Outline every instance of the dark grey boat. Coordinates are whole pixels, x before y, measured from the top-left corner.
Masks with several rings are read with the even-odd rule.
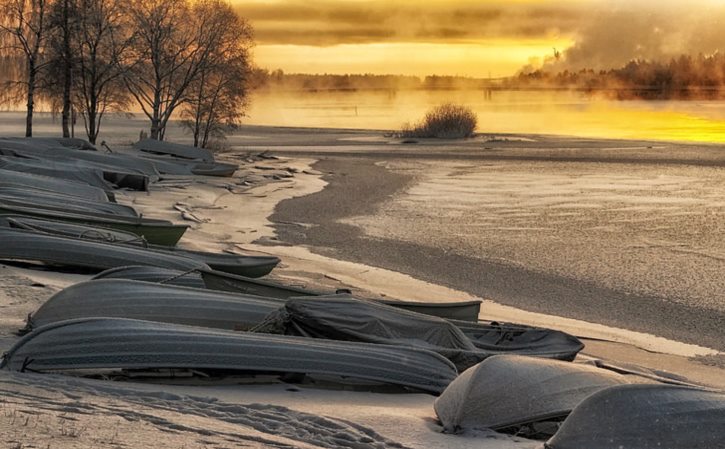
[[[79,373],[105,372],[112,370],[190,369],[199,371],[257,373],[302,373],[311,375],[336,376],[386,383],[439,394],[457,375],[455,368],[444,358],[432,352],[419,349],[258,334],[227,332],[187,326],[134,320],[106,318],[90,318],[60,322],[36,329],[18,341],[4,356],[0,368],[16,371]]]
[[[108,192],[101,188],[93,187],[83,183],[70,181],[41,175],[37,175],[9,170],[0,169],[0,183],[7,186],[25,187],[47,191],[60,193],[87,199],[91,201],[107,201],[113,198],[113,194]]]
[[[574,407],[590,395],[607,387],[629,383],[626,377],[606,370],[587,365],[515,355],[496,355],[465,371],[452,383],[435,402],[434,409],[446,431],[454,433],[468,430],[517,428],[539,422],[565,418]]]
[[[204,263],[216,270],[253,277],[268,275],[281,260],[275,256],[249,256],[243,255],[205,252],[180,249],[175,247],[149,244],[142,238],[134,234],[107,228],[78,224],[14,215],[0,215],[0,226],[33,231],[66,237],[78,238],[110,243],[133,245],[180,256],[188,257]]]
[[[168,246],[174,246],[189,226],[184,224],[177,224],[164,220],[144,218],[127,217],[100,213],[72,212],[20,206],[0,202],[0,215],[21,215],[56,221],[84,224],[97,227],[108,228],[132,233],[144,238],[149,243]]]
[[[590,396],[577,406],[558,431],[544,446],[549,449],[618,449],[625,448],[648,449],[725,449],[725,394],[677,386],[651,384],[647,385],[625,385],[608,388]]]
[[[24,230],[7,228],[0,228],[0,259],[5,260],[33,261],[64,266],[93,269],[98,271],[121,266],[127,266],[131,264],[155,266],[186,271],[197,269],[209,269],[209,267],[195,259],[123,245],[108,244],[93,241],[40,234]]]
[[[173,143],[151,139],[145,139],[132,145],[140,151],[155,154],[174,156],[180,158],[204,161],[207,162],[214,162],[214,155],[208,150],[187,145]]]
[[[163,268],[148,266],[126,266],[106,270],[93,277],[94,280],[105,279],[123,279],[157,283],[195,288],[206,288],[203,280],[198,272],[180,272],[176,270],[171,270]]]
[[[0,215],[0,227],[22,229],[38,233],[42,233],[65,237],[78,238],[92,240],[109,243],[119,243],[144,242],[143,238],[135,234],[112,229],[54,220],[50,220],[28,216],[18,215]]]
[[[196,289],[170,285],[118,279],[106,279],[84,282],[70,286],[52,296],[29,318],[25,331],[57,322],[72,319],[98,317],[126,318],[189,325],[219,329],[242,331],[248,330],[262,322],[267,315],[277,310],[283,305],[283,301],[247,295],[222,293],[204,289]]]

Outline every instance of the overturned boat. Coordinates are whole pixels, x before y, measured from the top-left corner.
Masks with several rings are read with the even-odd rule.
[[[187,287],[205,289],[206,287],[201,276],[197,271],[189,272],[181,272],[174,270],[150,266],[126,266],[109,269],[95,275],[92,279],[96,280],[105,279],[123,279],[157,283]]]
[[[284,303],[278,300],[247,295],[222,293],[204,289],[198,289],[169,285],[117,279],[106,279],[83,282],[68,287],[52,296],[34,313],[28,319],[27,325],[23,332],[61,321],[80,318],[101,317],[126,318],[189,325],[228,330],[245,331],[259,324],[272,312],[278,310]]]
[[[86,240],[40,234],[24,230],[7,228],[0,228],[0,259],[4,260],[27,261],[34,261],[63,266],[84,268],[101,271],[106,269],[134,264],[155,266],[184,271],[189,271],[199,269],[210,269],[207,265],[194,259],[130,246],[110,244]]]
[[[672,449],[725,449],[725,394],[678,386],[652,384],[616,386],[602,390],[581,402],[572,412],[555,435],[544,446],[548,449],[615,449],[626,448],[649,449],[661,448]]]
[[[90,318],[60,322],[36,329],[22,338],[4,355],[0,368],[18,371],[89,374],[114,370],[186,369],[209,372],[299,374],[337,376],[391,384],[439,394],[457,375],[455,368],[444,358],[432,352],[419,349],[258,334],[227,332],[194,327],[145,321],[108,318]]]
[[[590,395],[605,388],[628,383],[627,377],[588,365],[514,355],[496,355],[465,371],[452,383],[435,402],[434,409],[445,430],[453,433],[478,429],[500,430],[513,428],[517,434],[521,434],[521,428],[546,421],[563,419],[580,403]],[[582,444],[578,449],[592,447]]]

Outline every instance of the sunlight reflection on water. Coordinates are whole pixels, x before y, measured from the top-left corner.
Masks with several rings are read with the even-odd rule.
[[[711,142],[725,142],[725,101],[613,101],[593,98],[577,92],[556,92],[494,91],[489,99],[483,91],[390,91],[325,92],[274,92],[260,91],[253,94],[246,123],[262,125],[397,130],[405,123],[418,121],[433,105],[450,102],[467,105],[477,113],[479,120],[478,132],[555,134],[593,137],[626,138]]]

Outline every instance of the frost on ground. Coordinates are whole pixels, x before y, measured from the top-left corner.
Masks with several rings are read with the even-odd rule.
[[[59,376],[47,376],[3,372],[0,376],[0,439],[18,447],[95,447],[102,445],[109,447],[148,447],[150,443],[157,447],[195,447],[352,448],[371,448],[375,449],[402,448],[406,447],[384,437],[369,428],[346,421],[293,410],[285,407],[267,404],[239,404],[225,403],[214,398],[187,396],[161,392],[139,391],[114,384],[104,384]]]

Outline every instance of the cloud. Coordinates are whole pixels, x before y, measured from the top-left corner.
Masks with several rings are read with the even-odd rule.
[[[701,1],[685,4],[673,2],[648,3],[642,2],[636,4],[619,2],[602,5],[594,11],[591,17],[587,17],[574,39],[575,44],[563,53],[563,58],[558,61],[549,60],[547,66],[554,69],[572,69],[577,70],[583,68],[604,69],[619,67],[634,59],[657,60],[666,60],[684,54],[711,54],[719,50],[725,50],[725,6],[716,2]]]

